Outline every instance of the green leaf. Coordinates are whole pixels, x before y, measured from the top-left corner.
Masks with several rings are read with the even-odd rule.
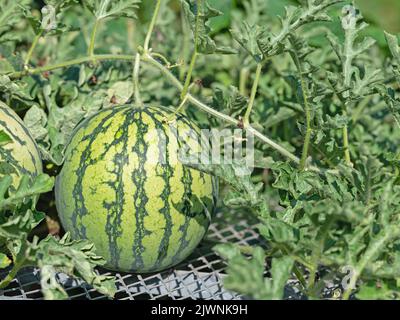
[[[57,9],[57,12],[61,12],[73,5],[79,3],[79,0],[46,0],[44,1],[46,5],[50,5]]]
[[[139,0],[89,0],[84,3],[94,15],[99,20],[107,18],[113,18],[124,17],[136,19],[137,18],[136,13],[137,8],[141,1]]]
[[[19,1],[11,0],[2,0],[0,4],[0,43],[9,41],[16,40],[16,37],[9,31],[19,22],[22,15],[24,11],[29,6],[31,1],[27,0],[17,0]]]
[[[397,36],[391,34],[387,32],[385,32],[385,35],[388,45],[393,57],[394,57],[399,64],[400,64],[400,48]]]
[[[301,27],[309,23],[319,21],[330,21],[330,17],[324,12],[327,8],[342,1],[338,0],[328,0],[316,1],[313,0],[307,1],[307,5],[303,7],[299,7],[289,6],[285,7],[285,15],[280,18],[281,27],[279,32],[272,32],[269,28],[256,25],[250,25],[250,22],[245,21],[242,25],[242,29],[233,31],[233,36],[246,51],[258,62],[265,60],[271,57],[282,53],[286,51],[286,39]]]
[[[74,85],[66,88],[66,92],[52,92],[50,85],[46,86],[46,90],[43,90],[46,97],[47,105],[47,112],[35,104],[25,113],[24,122],[37,142],[45,160],[49,160],[58,165],[62,165],[64,158],[64,152],[69,142],[71,135],[78,124],[84,119],[89,117],[102,108],[113,106],[112,99],[115,94],[116,103],[122,103],[131,96],[130,89],[127,82],[118,82],[106,90],[96,90],[87,94],[78,94],[78,88]],[[71,95],[64,98],[68,101],[63,102],[63,107],[58,107],[56,98],[66,94]]]
[[[64,289],[57,283],[56,276],[56,272],[63,272],[73,277],[78,277],[83,279],[101,293],[113,298],[116,291],[115,282],[115,278],[111,276],[99,275],[95,272],[94,267],[105,263],[104,259],[96,255],[94,245],[87,240],[72,241],[68,232],[61,240],[57,241],[54,237],[50,236],[43,240],[39,243],[35,253],[38,265],[42,271],[42,289],[46,299],[63,299],[67,297]]]
[[[222,244],[219,244],[213,247],[213,250],[224,259],[226,260],[230,260],[237,256],[241,254],[240,250],[237,245],[230,243],[226,243]]]
[[[56,277],[57,273],[56,269],[51,265],[41,265],[41,278],[40,282],[43,294],[46,300],[63,300],[68,298],[68,295],[64,288],[59,284]]]
[[[271,275],[271,279],[264,278],[265,264],[265,255],[263,249],[259,247],[255,247],[251,258],[248,259],[238,251],[227,245],[216,246],[215,251],[228,259],[227,275],[224,280],[224,285],[227,289],[232,290],[256,299],[275,300],[282,299],[284,294],[284,288],[291,275],[293,265],[293,261],[290,257],[276,258],[272,259]]]
[[[211,7],[206,0],[181,0],[182,6],[183,11],[186,17],[192,31],[194,37],[198,39],[198,52],[205,54],[221,53],[224,54],[232,54],[237,51],[227,47],[218,47],[214,40],[211,38],[210,34],[212,30],[209,26],[209,20],[223,14],[221,12]]]
[[[259,39],[264,38],[268,32],[265,28],[258,26],[251,25],[245,21],[241,26],[241,28],[237,30],[230,30],[233,37],[242,47],[249,55],[251,55],[256,62],[260,62],[263,58],[263,54],[259,47]]]
[[[214,90],[213,103],[216,107],[216,108],[225,112],[236,118],[237,117],[242,114],[248,103],[248,99],[242,95],[236,87],[231,86],[226,90],[223,88],[218,87]]]
[[[11,186],[12,180],[11,176],[5,176],[1,178],[0,183],[0,211],[7,210],[11,210],[16,208],[20,206],[25,202],[32,199],[34,197],[52,190],[54,183],[54,178],[49,176],[45,174],[41,174],[38,176],[33,178],[33,179],[25,175],[21,179],[19,185],[16,190],[11,192],[7,192]]]
[[[270,299],[278,300],[283,298],[284,288],[288,280],[291,276],[292,269],[294,264],[294,261],[290,257],[286,256],[286,257],[272,259],[271,276],[270,287],[269,291],[270,291],[269,295],[265,298]]]
[[[0,92],[2,92],[13,98],[18,99],[16,100],[26,101],[30,102],[32,99],[30,95],[24,90],[23,84],[21,84],[15,81],[12,81],[8,76],[4,75],[0,75]]]
[[[127,81],[117,81],[119,82],[115,82],[108,90],[107,93],[109,100],[109,101],[113,101],[114,104],[122,105],[127,103],[129,100],[133,95],[133,88],[131,82]]]
[[[389,287],[389,286],[385,281],[381,281],[377,282],[370,281],[366,283],[361,285],[356,295],[357,298],[363,300],[392,300],[394,296],[394,294],[397,290],[395,291]]]
[[[274,243],[282,244],[286,243],[287,244],[291,244],[296,243],[299,239],[299,231],[283,221],[273,218],[267,218],[263,224],[258,225],[258,229],[260,233],[267,241],[271,241]]]
[[[182,160],[189,166],[218,177],[233,187],[231,191],[226,197],[224,201],[227,206],[249,206],[251,207],[264,206],[263,199],[260,200],[259,193],[263,186],[262,183],[258,184],[254,184],[251,179],[251,170],[248,166],[245,159],[238,160],[233,159],[231,164],[212,164],[198,163],[197,159],[202,155],[191,155],[187,158]]]
[[[8,267],[11,263],[11,260],[4,254],[0,252],[0,269],[4,269]]]
[[[333,74],[329,74],[330,81],[336,93],[342,100],[348,103],[376,93],[380,84],[383,80],[382,73],[380,69],[368,63],[364,63],[363,68],[357,66],[357,60],[362,61],[366,60],[365,54],[375,45],[375,40],[368,37],[363,37],[363,32],[369,25],[362,21],[362,16],[352,5],[346,5],[342,10],[342,26],[345,38],[345,45],[341,45],[341,39],[328,33],[328,38],[336,54],[342,65],[342,75]]]
[[[399,44],[398,39],[397,37],[386,32],[385,31],[385,36],[391,53],[394,59],[394,62],[393,71],[396,77],[399,84],[400,84],[400,48]]]
[[[31,210],[27,210],[24,212],[20,212],[8,218],[6,222],[0,224],[0,239],[3,238],[9,241],[16,241],[14,240],[20,241],[20,240],[24,241],[27,236],[29,232],[43,220],[44,216],[38,213],[35,213]]]
[[[2,56],[0,56],[0,75],[3,74],[11,73],[15,71],[11,63]],[[4,82],[4,80],[1,81]]]

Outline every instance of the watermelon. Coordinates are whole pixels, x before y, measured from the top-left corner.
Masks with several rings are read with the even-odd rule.
[[[5,175],[11,175],[12,179],[12,185],[15,189],[19,184],[20,179],[23,174],[32,177],[39,175],[43,171],[40,153],[34,140],[28,130],[24,125],[22,121],[16,113],[12,109],[2,102],[0,100],[0,130],[12,140],[5,144],[0,144],[0,179]]]
[[[98,253],[107,260],[106,268],[117,271],[141,273],[153,272],[168,268],[180,262],[190,255],[206,233],[215,208],[218,187],[216,179],[210,175],[183,164],[176,151],[186,149],[186,154],[199,153],[201,148],[199,128],[183,114],[174,115],[171,122],[166,122],[166,118],[171,118],[171,110],[161,107],[136,108],[132,106],[121,106],[103,110],[81,123],[74,132],[66,152],[64,165],[56,180],[55,192],[57,209],[64,229],[70,232],[74,239],[90,239],[95,245]]]

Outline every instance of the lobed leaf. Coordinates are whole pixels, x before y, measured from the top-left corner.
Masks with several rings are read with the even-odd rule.
[[[129,18],[136,19],[136,11],[141,1],[139,0],[89,0],[84,2],[88,8],[99,21],[106,18],[113,18],[124,17]]]

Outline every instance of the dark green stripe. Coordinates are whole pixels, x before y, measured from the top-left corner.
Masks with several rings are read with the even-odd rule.
[[[106,132],[111,125],[111,123],[107,126],[104,127],[104,124],[116,114],[121,110],[118,109],[114,109],[110,114],[103,118],[97,127],[91,132],[87,135],[82,138],[82,140],[77,143],[78,145],[84,141],[89,140],[89,142],[85,149],[81,154],[80,161],[80,166],[75,170],[75,174],[77,177],[77,181],[74,186],[73,192],[73,196],[75,203],[75,209],[71,217],[72,225],[76,234],[72,235],[76,238],[86,238],[86,229],[84,225],[80,224],[78,226],[77,220],[78,216],[82,217],[88,214],[88,211],[86,207],[84,202],[83,189],[83,180],[86,171],[88,167],[96,163],[97,160],[91,158],[91,148],[94,141],[98,138],[98,134]],[[84,129],[89,123],[92,117],[82,124],[81,128]],[[95,116],[99,116],[102,112],[98,114]],[[70,153],[73,154],[73,148]]]
[[[166,131],[166,125],[157,119],[154,115],[154,111],[146,111],[147,115],[152,118],[155,124],[156,130],[158,130],[158,135],[159,141],[158,145],[159,153],[159,163],[157,166],[157,174],[162,177],[165,182],[163,190],[160,196],[165,206],[159,212],[165,217],[166,224],[161,242],[160,243],[157,260],[151,268],[152,269],[157,269],[162,264],[168,253],[169,243],[172,232],[173,223],[170,212],[169,198],[171,194],[170,178],[173,176],[173,169],[169,162],[169,152],[168,148],[169,142],[169,137]],[[158,174],[160,170],[162,172]]]
[[[144,168],[147,150],[148,148],[146,143],[144,137],[148,130],[148,125],[143,122],[142,112],[136,113],[140,117],[136,122],[138,127],[137,131],[136,142],[131,151],[138,155],[139,163],[138,169],[132,172],[132,179],[136,186],[134,197],[136,228],[134,237],[133,252],[134,259],[131,270],[141,270],[144,266],[144,262],[142,256],[145,250],[142,241],[144,237],[150,234],[144,227],[144,218],[147,214],[145,206],[149,199],[146,194],[145,190],[146,172]],[[143,159],[143,161],[139,160]]]
[[[182,234],[179,247],[172,259],[171,263],[174,264],[179,261],[180,256],[183,250],[186,248],[190,241],[187,238],[188,227],[193,216],[194,212],[192,212],[192,205],[190,201],[192,197],[192,191],[191,186],[193,181],[190,168],[182,164],[183,172],[182,176],[181,181],[184,187],[184,191],[183,200],[181,204],[174,204],[179,206],[180,210],[180,213],[184,215],[185,219],[184,224],[179,227],[179,230]],[[182,143],[178,129],[172,131],[174,134],[178,144],[178,148],[181,149]]]
[[[107,212],[107,220],[105,230],[109,240],[109,250],[111,258],[111,263],[115,268],[119,269],[119,259],[121,250],[118,248],[117,239],[122,235],[121,220],[123,210],[125,191],[123,181],[123,170],[125,165],[128,164],[128,152],[127,154],[129,138],[128,131],[133,121],[133,116],[136,110],[130,109],[124,112],[125,117],[124,121],[115,134],[113,142],[107,146],[105,153],[99,157],[103,158],[110,148],[119,144],[122,143],[123,145],[121,152],[115,154],[113,161],[116,167],[115,170],[110,172],[116,176],[116,181],[108,181],[107,183],[115,192],[115,201],[111,203],[104,203],[103,205]],[[122,131],[120,137],[116,136]]]

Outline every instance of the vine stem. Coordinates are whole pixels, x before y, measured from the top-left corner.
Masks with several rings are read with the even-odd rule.
[[[189,93],[188,92],[187,97],[188,101],[202,110],[232,125],[239,126],[239,121],[232,117],[228,115],[222,113],[208,106],[199,100]],[[281,154],[299,165],[299,158],[294,155],[287,150],[264,135],[249,125],[245,128],[256,137],[276,150]],[[181,91],[183,90],[183,86],[181,83],[169,70],[148,54],[144,54],[141,60],[148,63],[156,68],[166,76],[177,89]],[[318,171],[320,170],[314,167],[309,168],[314,171]]]
[[[180,97],[182,101],[188,92],[189,88],[191,82],[192,74],[196,61],[198,53],[196,48],[192,56],[191,61],[187,75],[185,81],[185,83],[181,92],[181,96]]]
[[[241,69],[239,79],[239,91],[241,95],[246,96],[246,84],[249,73],[248,67],[247,69],[246,67]]]
[[[365,253],[361,259],[354,268],[353,274],[351,278],[347,288],[344,292],[342,296],[342,300],[348,300],[356,285],[358,279],[366,267],[382,249],[382,248],[386,246],[389,241],[396,239],[400,236],[400,232],[395,228],[390,228],[389,226],[389,230],[387,230],[383,236],[378,239],[376,239],[374,243],[369,245]]]
[[[80,64],[92,61],[94,58],[96,61],[117,60],[121,60],[131,62],[136,59],[136,55],[116,55],[107,54],[103,55],[95,55],[92,57],[83,57],[47,66],[26,70],[21,72],[17,72],[9,74],[10,79],[16,79],[31,75],[39,74],[45,72]],[[300,160],[299,158],[260,132],[255,129],[250,125],[245,128],[257,138],[268,145],[275,150],[295,163],[299,164]],[[198,107],[200,109],[217,118],[235,126],[239,126],[239,121],[228,115],[222,113],[210,107],[199,100],[189,93],[187,95],[187,101]],[[164,66],[156,60],[148,53],[144,52],[141,57],[141,61],[145,62],[159,70],[179,91],[183,91],[183,84],[172,74],[168,68]],[[315,172],[321,172],[321,170],[314,166],[309,166],[308,169]]]
[[[117,60],[129,61],[131,62],[135,60],[136,56],[134,55],[120,55],[104,54],[102,55],[93,55],[92,57],[88,56],[69,60],[51,65],[30,69],[25,70],[20,72],[15,72],[7,75],[12,79],[17,79],[21,78],[25,76],[40,74],[41,73],[55,70],[85,63],[92,61],[94,59],[98,61]]]
[[[100,20],[98,19],[96,19],[91,35],[91,37],[88,49],[88,56],[90,57],[94,57],[94,51],[95,43],[97,32],[97,31],[99,24]]]
[[[37,45],[39,40],[43,34],[43,30],[42,30],[37,34],[35,35],[34,39],[30,48],[24,61],[24,67],[27,68],[28,68],[29,63],[31,59],[33,52],[35,49]]]
[[[352,38],[350,29],[345,29],[345,40],[344,49],[345,59],[343,67],[344,79],[344,85],[346,88],[350,87],[351,81],[351,75],[352,61],[353,57],[351,53],[352,47]],[[343,145],[344,151],[344,156],[346,164],[350,166],[352,165],[349,147],[348,127],[346,123],[342,130]],[[345,103],[342,114],[347,118],[347,103]]]
[[[179,59],[183,62],[181,67],[179,70],[179,79],[183,81],[185,77],[187,65],[186,64],[186,59],[189,55],[189,46],[190,40],[188,27],[184,12],[181,9],[181,23],[183,39],[182,44],[181,55],[181,59]]]
[[[151,38],[155,25],[157,21],[158,16],[161,4],[161,0],[157,0],[156,6],[154,12],[149,28],[146,36],[144,44],[144,49],[146,53],[149,49],[150,42]]]
[[[198,29],[199,31],[200,15],[200,0],[196,0],[197,9],[194,36],[194,49],[188,71],[186,77],[183,89],[182,89],[180,97],[182,101],[186,96],[188,92],[192,77],[192,75],[197,58],[198,54],[198,46],[199,34]]]
[[[312,130],[311,127],[311,110],[310,105],[308,99],[309,95],[307,85],[302,74],[302,68],[300,68],[301,85],[303,94],[303,99],[305,115],[306,123],[306,132],[304,140],[302,154],[299,167],[300,170],[304,170],[306,168],[306,164],[309,153],[309,149],[311,137]]]
[[[142,100],[141,100],[139,84],[139,79],[140,63],[141,57],[139,53],[137,53],[135,59],[133,71],[133,79],[134,95],[135,103],[142,106],[143,104]]]
[[[299,101],[303,106],[303,110],[305,115],[305,119],[306,131],[304,138],[301,159],[300,158],[299,170],[303,171],[306,167],[307,161],[309,154],[310,143],[312,131],[311,125],[312,119],[312,111],[309,100],[310,94],[305,77],[305,72],[300,58],[296,48],[296,39],[290,35],[289,39],[294,49],[289,52],[297,69],[299,76],[301,91],[301,101]],[[300,98],[297,99],[300,100]]]
[[[258,88],[261,73],[262,67],[262,63],[258,63],[257,65],[255,77],[251,92],[250,99],[244,116],[243,121],[245,127],[249,125],[250,116],[253,108],[254,103]]]
[[[343,128],[343,143],[344,153],[346,164],[350,166],[352,165],[349,147],[348,128],[346,124]],[[343,116],[347,116],[347,112],[343,112]]]
[[[24,267],[25,261],[25,259],[21,259],[20,261],[15,264],[14,265],[11,270],[8,274],[0,283],[0,289],[2,289],[6,288],[15,277],[20,269],[23,267]]]
[[[188,98],[187,94],[182,100],[179,106],[175,110],[168,118],[168,122],[171,122],[175,117],[184,107],[187,102]]]

